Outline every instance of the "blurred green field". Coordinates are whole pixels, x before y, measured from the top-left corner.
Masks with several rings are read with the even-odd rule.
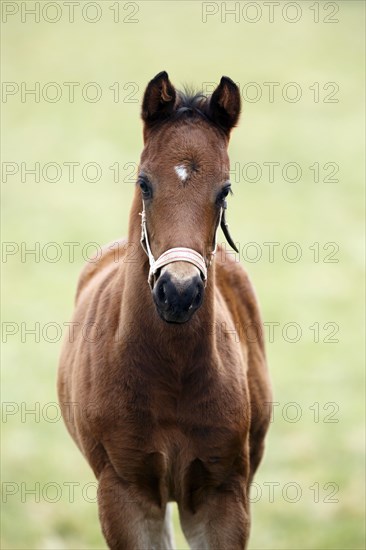
[[[75,8],[75,23],[69,23],[61,1],[62,18],[53,24],[46,20],[57,16],[52,9],[37,23],[20,11],[2,24],[2,78],[13,95],[3,95],[2,116],[2,237],[7,253],[2,262],[2,504],[1,549],[106,549],[98,524],[94,477],[57,416],[55,382],[61,340],[57,329],[70,319],[78,274],[84,262],[82,252],[85,243],[106,243],[126,234],[129,206],[133,192],[132,174],[142,148],[140,102],[146,82],[165,68],[176,86],[187,82],[201,88],[227,74],[242,86],[244,99],[241,123],[233,134],[230,148],[234,196],[230,198],[229,217],[231,231],[244,250],[243,259],[259,296],[266,329],[267,348],[276,404],[265,457],[253,490],[251,550],[365,549],[364,516],[364,293],[363,289],[364,147],[364,3],[353,1],[323,4],[301,1],[301,17],[297,23],[286,22],[280,6],[272,24],[262,2],[262,17],[254,23],[228,16],[223,22],[223,3],[210,3],[209,10],[218,11],[203,22],[201,1],[120,3],[120,23],[114,23],[118,3],[99,2],[102,16],[95,24],[82,20],[80,8]],[[84,86],[92,81],[98,83],[103,96],[94,104],[81,97],[97,88]],[[30,95],[21,96],[22,82],[30,89],[40,83],[40,102]],[[101,166],[100,180],[91,183],[95,172],[81,173],[87,162]],[[44,85],[55,81],[63,92],[58,102],[47,101],[58,89]],[[40,162],[40,180],[21,171],[31,167]],[[177,549],[187,548],[176,517]],[[42,176],[42,168],[51,161],[63,168],[59,181],[52,165]],[[74,103],[68,100],[66,82],[76,82]],[[301,177],[295,183],[294,167],[283,168],[290,162],[301,166]],[[74,182],[70,180],[66,163],[76,162]],[[57,242],[62,256],[52,263],[56,249],[46,245]],[[274,181],[270,181],[269,166],[271,162],[276,164]],[[39,246],[39,255],[25,255],[25,250]],[[74,261],[69,258],[70,242],[76,243]],[[269,101],[269,82],[275,83],[273,101]],[[273,262],[269,255],[269,242],[275,243]],[[274,339],[270,338],[268,323],[274,323]],[[300,88],[301,96],[295,103],[290,100]],[[40,337],[25,333],[35,327]],[[326,15],[339,23],[323,22]],[[289,261],[300,251],[301,259]],[[319,23],[313,22],[318,8]],[[255,18],[249,10],[245,18]]]

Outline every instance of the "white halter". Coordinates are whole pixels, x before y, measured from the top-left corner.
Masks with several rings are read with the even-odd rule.
[[[154,276],[159,269],[170,263],[181,261],[190,263],[196,266],[200,271],[205,287],[207,282],[207,272],[209,267],[216,252],[217,246],[217,238],[216,240],[217,229],[221,222],[223,209],[220,209],[219,219],[216,227],[213,245],[213,249],[210,253],[210,257],[209,261],[196,251],[190,248],[182,247],[177,247],[169,249],[164,252],[155,260],[151,250],[148,236],[146,219],[145,204],[143,200],[143,209],[141,213],[141,238],[140,240],[142,247],[148,256],[150,268],[148,278],[148,282],[152,290],[153,286]]]

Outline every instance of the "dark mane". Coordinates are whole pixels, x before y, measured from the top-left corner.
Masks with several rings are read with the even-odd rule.
[[[201,92],[195,91],[189,87],[184,87],[183,91],[177,91],[177,99],[176,108],[169,118],[170,121],[179,120],[186,118],[202,118],[211,122],[213,122],[210,118],[208,108],[210,98],[206,96]]]

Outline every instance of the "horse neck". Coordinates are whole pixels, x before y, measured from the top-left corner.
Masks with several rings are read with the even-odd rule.
[[[181,359],[184,354],[190,357],[200,350],[203,355],[216,348],[215,344],[214,289],[215,271],[214,264],[210,266],[204,301],[200,309],[196,312],[191,320],[181,325],[171,325],[161,320],[158,316],[148,283],[149,261],[140,243],[141,231],[139,212],[143,209],[140,196],[135,195],[130,214],[128,240],[133,252],[133,260],[122,264],[123,277],[124,281],[120,318],[120,329],[131,341],[152,343],[163,351],[167,358],[169,349],[172,355],[177,353]]]

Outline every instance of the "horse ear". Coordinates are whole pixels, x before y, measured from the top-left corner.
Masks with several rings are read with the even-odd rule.
[[[240,92],[238,87],[230,78],[223,76],[221,79],[220,83],[211,96],[208,111],[210,118],[226,132],[229,135],[232,128],[237,124],[240,115],[241,103]]]
[[[166,71],[162,71],[153,78],[148,84],[144,95],[142,107],[142,118],[146,125],[152,124],[169,116],[173,112],[176,98],[176,92],[174,87],[169,80],[168,75]]]

